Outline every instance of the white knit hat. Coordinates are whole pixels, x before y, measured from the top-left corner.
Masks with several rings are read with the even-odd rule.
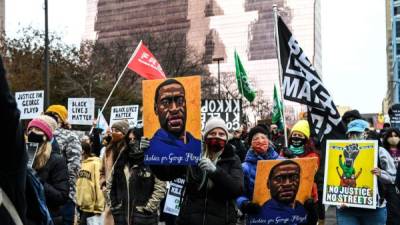
[[[204,135],[202,136],[206,137],[210,131],[216,128],[220,128],[224,130],[227,136],[227,138],[229,133],[225,122],[225,121],[219,117],[212,117],[206,122],[204,130]]]

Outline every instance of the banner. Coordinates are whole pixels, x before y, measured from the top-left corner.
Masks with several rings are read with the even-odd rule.
[[[262,160],[257,162],[256,176],[254,190],[253,201],[262,207],[260,213],[253,215],[249,215],[247,224],[286,224],[282,221],[291,221],[287,224],[306,224],[307,218],[307,214],[302,203],[311,197],[311,193],[314,180],[314,176],[318,168],[317,158],[294,158],[296,159],[272,160]]]
[[[30,91],[26,92],[17,92],[15,93],[15,97],[17,104],[17,106],[21,113],[20,118],[21,120],[26,119],[31,119],[35,118],[40,115],[43,111],[44,99],[44,91]]]
[[[113,123],[118,121],[121,120],[127,120],[129,123],[129,127],[134,127],[137,125],[138,119],[139,106],[137,105],[127,105],[125,106],[114,106],[111,108],[110,121],[110,125],[111,127]]]
[[[308,106],[308,113],[310,126],[313,132],[321,143],[327,134],[328,136],[333,139],[343,138],[343,134],[345,133],[345,129],[341,121],[340,115],[329,93],[323,84],[319,76],[297,41],[286,26],[281,17],[278,17],[278,23],[279,43],[282,72],[283,95],[285,99],[303,104]]]
[[[323,204],[336,205],[340,205],[344,204],[349,207],[365,208],[376,209],[377,182],[376,177],[370,171],[377,167],[377,160],[378,145],[377,141],[367,140],[328,140],[326,148],[327,149],[325,167],[325,174],[323,196]]]
[[[147,96],[143,100],[143,112],[144,136],[150,139],[150,147],[145,153],[145,164],[151,164],[174,165],[196,165],[200,157],[201,149],[200,96],[201,85],[200,82],[200,76],[192,76],[163,80],[143,80],[143,96]]]
[[[100,110],[99,108],[98,112],[97,121],[97,128],[103,129],[102,130],[102,134],[105,134],[110,127],[109,126],[104,116]]]
[[[68,121],[70,124],[79,125],[92,125],[94,120],[95,100],[94,98],[69,98],[68,101]]]
[[[223,119],[226,123],[227,127],[229,131],[233,131],[239,129],[241,124],[240,123],[242,116],[242,101],[238,99],[225,99],[223,100],[202,100],[201,115],[202,131],[204,128],[207,120],[212,117],[219,117]]]
[[[26,146],[27,154],[28,158],[27,165],[29,168],[32,168],[33,164],[38,148],[39,144],[38,143],[30,142],[26,142]]]
[[[137,73],[144,78],[152,80],[153,79],[165,79],[166,77],[159,63],[153,55],[142,42],[141,40],[140,42],[132,56],[128,64],[128,68]]]
[[[179,215],[180,207],[180,201],[182,194],[183,186],[184,188],[185,179],[181,178],[177,178],[172,181],[169,184],[168,192],[166,196],[164,208],[164,213],[166,213],[177,216]]]
[[[278,91],[277,90],[276,85],[274,85],[273,105],[272,118],[272,124],[276,124],[278,128],[278,130],[282,130],[284,129],[283,116],[284,116],[283,111],[283,106],[281,101],[278,95]]]
[[[248,79],[247,74],[236,51],[235,49],[234,56],[235,60],[236,76],[239,92],[240,93],[250,102],[251,102],[255,99],[256,95],[256,94]]]

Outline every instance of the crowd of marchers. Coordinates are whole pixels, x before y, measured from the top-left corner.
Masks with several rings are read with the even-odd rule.
[[[156,225],[163,221],[167,225],[223,225],[246,224],[285,224],[298,225],[325,224],[325,207],[322,203],[324,173],[323,148],[311,134],[310,125],[306,120],[298,120],[287,132],[287,141],[278,124],[259,124],[250,128],[245,122],[238,130],[228,131],[225,121],[217,117],[210,118],[206,123],[202,134],[201,157],[197,165],[146,165],[143,157],[150,147],[150,140],[143,137],[143,127],[130,127],[126,120],[115,122],[106,132],[94,126],[89,135],[80,138],[69,128],[67,108],[61,105],[50,105],[43,114],[30,121],[25,130],[21,125],[15,100],[7,84],[4,68],[0,64],[0,114],[2,153],[0,160],[0,224],[41,224],[70,225],[74,224],[135,225]],[[379,144],[378,166],[371,171],[378,179],[378,198],[375,209],[365,209],[350,207],[344,204],[335,208],[338,225],[369,225],[398,224],[400,216],[400,174],[399,170],[400,154],[400,131],[387,124],[379,132],[370,128],[370,124],[363,119],[356,109],[343,114],[342,121],[346,127],[345,137],[350,140],[377,140]],[[182,108],[182,115],[186,115],[183,99],[172,97],[168,103],[161,99],[164,92],[155,99],[162,132],[157,132],[161,144],[164,136],[172,133],[177,140],[169,145],[176,145],[179,140],[196,145],[196,140],[181,128],[180,116],[170,120],[167,103]],[[318,158],[318,166],[310,196],[304,203],[296,201],[299,183],[299,165],[291,160],[281,159]],[[271,171],[266,182],[272,198],[263,205],[253,202],[257,164],[261,160],[282,160]],[[185,181],[179,204],[180,208],[178,217],[163,212],[169,181],[182,177]],[[37,143],[37,152],[31,165],[27,165],[26,142]],[[160,92],[176,88],[180,84],[169,82],[159,89]],[[294,214],[298,220],[271,221],[267,218],[288,218]],[[343,171],[352,175],[344,162]]]

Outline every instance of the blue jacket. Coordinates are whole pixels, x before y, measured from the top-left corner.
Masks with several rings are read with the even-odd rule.
[[[242,164],[243,173],[244,177],[244,190],[243,195],[239,197],[236,201],[238,206],[241,208],[243,202],[252,200],[255,180],[256,174],[257,161],[260,160],[272,160],[276,159],[281,158],[277,152],[271,147],[270,146],[266,153],[259,155],[257,154],[250,148],[243,163]]]

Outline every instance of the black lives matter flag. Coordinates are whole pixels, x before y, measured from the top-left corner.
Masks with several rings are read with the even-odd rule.
[[[281,59],[283,94],[285,99],[303,104],[308,106],[308,119],[313,133],[321,143],[325,138],[332,139],[343,138],[344,128],[338,111],[329,93],[307,57],[283,21],[281,17],[278,17],[278,27],[280,54]]]

